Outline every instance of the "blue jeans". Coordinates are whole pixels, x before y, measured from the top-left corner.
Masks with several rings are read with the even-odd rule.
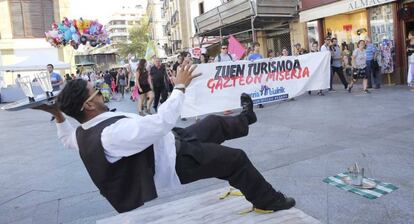
[[[367,64],[366,71],[367,76],[368,80],[368,88],[371,88],[375,86],[375,87],[379,87],[380,83],[380,81],[377,76],[377,72],[375,71],[374,64],[374,60],[367,60],[366,63]]]

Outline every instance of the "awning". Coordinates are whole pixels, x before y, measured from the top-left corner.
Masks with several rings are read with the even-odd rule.
[[[397,0],[377,0],[373,1],[369,0],[370,1],[352,0],[342,0],[337,2],[306,10],[299,13],[300,22],[306,22],[318,19],[336,15],[340,14],[347,13],[363,9],[396,1]]]
[[[271,30],[273,25],[279,23],[287,23],[297,15],[296,7],[298,2],[289,0],[278,0],[280,1],[268,0],[253,1],[249,0],[231,0],[195,18],[194,21],[197,31],[197,36],[217,36],[234,34],[242,32],[247,32],[252,29],[252,19],[253,21],[253,28],[256,30]]]

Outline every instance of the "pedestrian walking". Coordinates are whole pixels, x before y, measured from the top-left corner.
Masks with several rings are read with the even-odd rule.
[[[138,111],[141,116],[145,115],[144,114],[144,105],[146,101],[146,107],[145,111],[147,114],[151,114],[150,110],[154,99],[154,95],[152,89],[152,81],[146,68],[147,64],[146,60],[142,58],[139,62],[137,69],[135,78],[136,78],[135,82],[140,96],[140,99],[138,103]]]
[[[158,109],[158,106],[161,102],[161,104],[166,101],[168,96],[167,89],[165,81],[167,75],[165,67],[161,64],[161,60],[159,58],[155,58],[154,61],[154,66],[152,66],[150,72],[150,76],[152,81],[152,85],[154,93],[154,100],[153,107],[155,111],[156,113]]]
[[[354,83],[359,79],[363,79],[363,89],[364,93],[370,93],[370,92],[367,87],[368,87],[368,80],[366,70],[367,64],[365,48],[365,42],[364,40],[360,40],[357,44],[358,48],[354,50],[352,57],[353,73],[353,77],[352,77],[350,85],[348,87],[348,92],[351,93]]]
[[[331,67],[330,86],[330,91],[335,91],[332,86],[333,82],[334,74],[336,73],[344,86],[345,91],[346,90],[348,86],[348,84],[345,77],[344,76],[343,72],[342,59],[342,53],[341,49],[338,45],[338,42],[336,38],[332,38],[332,45],[330,49],[331,51],[331,56],[332,58],[331,63]]]

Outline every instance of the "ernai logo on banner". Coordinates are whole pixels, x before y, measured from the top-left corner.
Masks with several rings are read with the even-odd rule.
[[[190,52],[192,56],[192,58],[200,59],[202,53],[202,49],[200,48],[192,48]]]
[[[330,78],[330,52],[319,52],[296,56],[292,56],[258,60],[253,62],[249,61],[223,62],[198,65],[193,74],[201,73],[202,75],[194,80],[186,91],[186,96],[182,117],[190,117],[240,108],[240,93],[247,93],[251,96],[255,104],[261,104],[275,102],[295,97],[307,91],[314,90],[328,89]]]

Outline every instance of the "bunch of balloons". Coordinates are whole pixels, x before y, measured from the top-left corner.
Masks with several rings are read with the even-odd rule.
[[[93,21],[80,18],[79,20],[70,20],[66,17],[58,24],[52,22],[52,30],[45,33],[46,39],[51,45],[55,47],[59,47],[69,45],[73,47],[74,49],[78,49],[79,45],[81,44],[85,45],[88,41],[90,46],[95,47],[101,45],[109,44],[110,42],[107,31],[104,28],[97,20]]]

